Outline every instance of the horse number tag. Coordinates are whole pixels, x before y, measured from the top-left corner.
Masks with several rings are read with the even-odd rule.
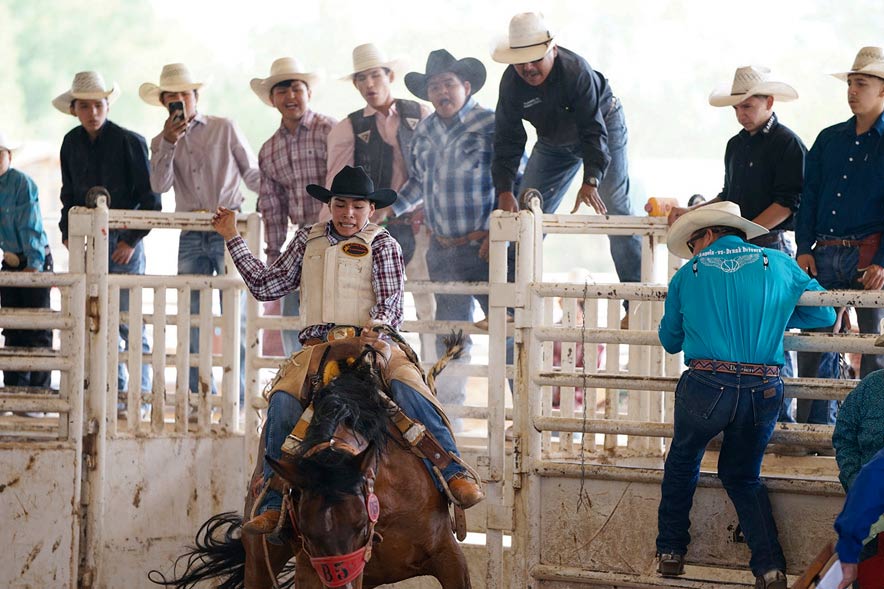
[[[374,493],[370,493],[366,500],[367,511],[368,515],[370,521],[374,523],[378,521],[380,510],[379,501],[377,497]]]

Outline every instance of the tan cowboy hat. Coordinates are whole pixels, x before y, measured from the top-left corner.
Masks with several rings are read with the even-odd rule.
[[[679,217],[672,225],[667,235],[667,246],[670,252],[680,258],[690,259],[693,255],[687,246],[688,239],[697,231],[706,227],[721,226],[731,227],[745,232],[748,240],[768,233],[768,229],[742,217],[739,205],[729,201],[711,203],[692,210]]]
[[[198,90],[204,86],[205,83],[195,82],[187,66],[181,63],[165,64],[160,75],[159,84],[147,83],[143,83],[139,89],[139,95],[147,104],[163,107],[160,97],[163,92],[185,92],[193,90]]]
[[[772,96],[779,101],[791,101],[798,98],[798,93],[794,88],[783,82],[774,80],[770,74],[770,69],[765,66],[751,66],[737,67],[731,87],[724,86],[717,89],[710,94],[708,99],[710,105],[718,107],[733,106],[738,104],[752,96]]]
[[[74,99],[89,100],[107,99],[109,105],[120,96],[120,90],[115,82],[109,89],[100,73],[93,71],[76,72],[70,89],[52,100],[53,106],[62,113],[72,115],[71,104]]]
[[[353,68],[351,73],[341,77],[340,80],[352,80],[353,77],[360,72],[379,67],[390,69],[398,74],[405,66],[404,62],[400,59],[388,59],[385,53],[372,43],[366,43],[353,48],[352,55]]]
[[[273,62],[270,69],[270,76],[266,78],[253,78],[250,83],[251,88],[260,99],[269,106],[274,106],[269,96],[273,86],[280,82],[294,80],[301,80],[311,89],[320,82],[322,76],[320,72],[308,73],[297,59],[290,57],[282,57]]]
[[[850,74],[862,74],[869,75],[884,79],[884,51],[881,47],[870,46],[861,48],[857,54],[850,72],[830,74],[845,82]]]
[[[8,151],[13,152],[21,147],[21,143],[13,140],[2,131],[0,131],[0,150],[4,150]]]
[[[543,13],[526,12],[513,16],[510,22],[508,38],[500,41],[492,52],[492,59],[498,63],[512,64],[527,63],[541,58],[552,48],[554,36],[545,23]]]

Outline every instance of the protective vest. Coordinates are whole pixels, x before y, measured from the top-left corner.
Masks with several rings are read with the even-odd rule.
[[[364,325],[369,321],[371,308],[376,304],[376,296],[372,287],[372,257],[371,244],[383,228],[371,223],[354,236],[335,245],[331,245],[326,237],[326,224],[318,223],[313,226],[308,235],[301,273],[301,304],[300,315],[302,328],[318,324]]]
[[[377,129],[375,115],[365,117],[362,110],[348,114],[354,133],[354,165],[363,167],[374,183],[376,189],[391,188],[393,157],[393,147],[382,139]],[[400,118],[400,122],[397,137],[407,170],[411,168],[411,143],[415,129],[421,118],[421,111],[419,103],[398,98],[395,102]]]

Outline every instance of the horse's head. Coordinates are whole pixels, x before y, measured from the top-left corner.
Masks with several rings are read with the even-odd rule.
[[[373,490],[380,456],[386,442],[388,409],[379,393],[380,385],[369,364],[356,361],[316,394],[314,401],[314,417],[304,440],[292,460],[280,463],[270,462],[275,471],[290,483],[300,496],[295,515],[297,531],[301,536],[304,548],[321,581],[328,587],[361,587],[362,570],[370,558],[372,545],[380,537],[373,531],[381,508]]]

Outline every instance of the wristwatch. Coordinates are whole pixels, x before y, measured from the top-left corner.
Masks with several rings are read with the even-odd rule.
[[[585,182],[587,184],[594,187],[598,187],[599,181],[597,177],[592,176],[588,178],[587,178]]]

